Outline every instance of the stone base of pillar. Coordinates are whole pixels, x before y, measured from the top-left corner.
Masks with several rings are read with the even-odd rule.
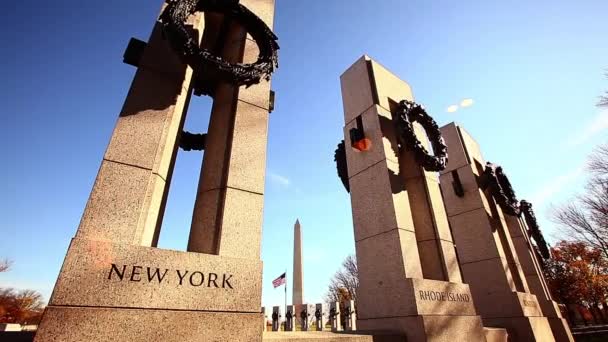
[[[260,312],[262,261],[222,257],[215,255],[176,251],[76,238],[71,243],[52,295],[36,335],[35,341],[162,341],[198,341],[202,340],[245,341],[262,340],[262,330],[259,323],[264,317]]]
[[[446,336],[451,341],[485,341],[485,337],[480,316],[427,315],[417,315],[419,316],[401,317],[394,317],[371,319],[359,319],[357,324],[361,332],[381,332],[388,331],[405,335],[408,342],[433,342],[446,341]]]
[[[483,321],[485,326],[492,327],[498,327],[507,329],[508,335],[510,341],[546,341],[550,342],[555,340],[553,335],[547,317],[506,317],[504,318],[500,318],[484,319]]]
[[[537,297],[533,294],[521,292],[487,293],[484,289],[480,289],[473,293],[478,312],[483,318],[484,326],[489,327],[503,328],[507,329],[510,341],[555,341],[554,337],[547,318],[543,316]]]
[[[506,330],[507,329],[499,328],[490,328],[484,327],[485,339],[486,342],[508,342],[508,334]]]
[[[575,341],[572,334],[569,326],[566,319],[560,318],[554,317],[556,318],[548,318],[549,324],[553,333],[556,342],[573,342]]]
[[[467,284],[424,279],[406,278],[402,281],[393,283],[390,289],[377,289],[371,292],[365,290],[366,284],[364,280],[360,283],[360,293],[365,295],[359,295],[357,310],[357,327],[360,331],[371,332],[392,332],[405,335],[408,342],[425,341],[445,341],[448,335],[452,341],[485,341],[482,319],[476,312],[473,297]],[[387,301],[373,295],[376,292],[379,296],[381,291],[392,294]]]
[[[60,341],[64,342],[79,341],[119,341],[140,342],[163,341],[261,341],[263,333],[259,323],[262,317],[262,313],[235,313],[141,309],[107,308],[69,307],[48,306],[45,313],[45,319],[37,332],[35,341]]]

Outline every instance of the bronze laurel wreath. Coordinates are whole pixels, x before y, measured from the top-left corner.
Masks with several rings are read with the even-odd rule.
[[[190,65],[195,71],[209,69],[216,71],[222,79],[238,86],[244,85],[249,86],[259,83],[262,78],[268,80],[270,76],[278,66],[278,48],[277,37],[263,21],[248,9],[234,0],[170,0],[161,17],[164,32],[173,48],[186,64]],[[233,18],[240,22],[258,45],[260,53],[256,62],[251,64],[244,64],[240,63],[232,64],[209,51],[200,47],[197,41],[188,31],[186,27],[186,22],[189,16],[196,12],[216,12],[223,13],[226,17]]]
[[[394,118],[398,142],[400,150],[409,149],[413,151],[416,161],[428,171],[441,171],[445,169],[448,160],[447,147],[437,124],[431,116],[427,114],[426,110],[420,105],[410,101],[404,100],[399,103],[398,109]],[[413,122],[419,122],[426,132],[432,147],[435,155],[431,155],[416,136],[414,131]]]
[[[520,215],[519,203],[516,197],[510,182],[504,173],[501,166],[488,162],[481,178],[481,185],[484,190],[489,187],[491,193],[504,212],[509,215],[516,216]]]
[[[348,177],[348,172],[346,155],[345,144],[344,139],[337,145],[337,149],[335,150],[334,159],[336,165],[338,176],[343,184],[347,192],[350,192]]]
[[[520,200],[520,208],[521,212],[525,219],[527,225],[530,231],[531,236],[533,237],[539,250],[539,251],[543,258],[548,259],[550,258],[550,253],[546,242],[537,222],[534,212],[532,208],[532,204],[524,200]]]

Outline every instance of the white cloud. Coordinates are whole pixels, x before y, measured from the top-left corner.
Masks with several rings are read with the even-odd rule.
[[[458,105],[453,105],[449,106],[446,110],[447,112],[452,113],[456,112],[458,109],[459,108]]]
[[[578,146],[583,144],[596,135],[604,130],[608,129],[608,109],[606,109],[601,111],[583,128],[573,135],[566,141],[569,146]]]
[[[268,175],[271,181],[276,184],[283,187],[288,187],[290,184],[291,183],[289,179],[288,178],[272,172],[269,172]]]
[[[565,174],[556,177],[550,180],[546,183],[531,196],[531,201],[536,207],[540,207],[545,204],[546,201],[554,196],[564,189],[568,184],[575,180],[581,175],[584,170],[584,166],[581,166]]]
[[[468,98],[461,101],[460,106],[463,107],[463,108],[472,106],[474,102],[473,99],[469,98]]]

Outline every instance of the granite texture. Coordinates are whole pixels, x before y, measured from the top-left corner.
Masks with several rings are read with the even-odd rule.
[[[163,198],[162,194],[166,185],[165,180],[147,170],[119,163],[104,160],[100,168],[91,193],[86,205],[77,233],[77,237],[135,245],[152,246],[159,222],[158,214]]]
[[[370,58],[366,56],[362,56],[340,76],[341,89],[344,112],[345,123],[349,123],[364,112],[374,105],[373,96],[373,91],[368,71],[367,62]]]
[[[359,241],[396,228],[407,230],[413,232],[414,228],[408,196],[404,190],[394,193],[392,189],[400,186],[401,180],[392,175],[398,169],[398,165],[387,160],[372,166],[356,175],[349,180],[351,191],[351,203],[352,207],[355,241]]]
[[[398,163],[398,159],[394,149],[396,145],[393,128],[390,119],[390,114],[377,106],[372,106],[365,111],[361,115],[362,122],[365,135],[371,142],[371,148],[367,151],[362,152],[354,150],[351,146],[352,142],[350,139],[350,130],[357,127],[356,119],[348,123],[344,127],[345,144],[349,179],[370,167],[384,160],[388,159],[394,163]],[[398,169],[395,174],[399,174]]]
[[[488,319],[484,317],[483,322],[486,327],[506,328],[509,337],[509,341],[519,342],[520,341],[534,341],[551,342],[555,341],[546,317],[509,317]]]
[[[500,328],[488,328],[484,327],[485,341],[488,342],[508,342],[508,334],[506,329]]]
[[[182,342],[221,341],[249,342],[262,340],[261,313],[228,313],[216,312],[139,309],[98,308],[78,307],[57,307],[51,306],[46,308],[46,319],[40,326],[35,338],[35,342],[86,342],[91,341],[124,342],[178,341]]]
[[[372,71],[378,96],[378,105],[388,111],[391,111],[391,101],[398,104],[400,101],[405,100],[414,101],[414,99],[411,88],[407,83],[400,79],[390,71],[379,63],[373,60],[371,60]]]
[[[228,188],[209,191],[199,195],[195,209],[188,247],[188,251],[217,254],[223,256],[256,260],[260,260],[262,219],[263,213],[263,195],[235,189]],[[218,221],[217,211],[223,212],[223,221]]]
[[[120,245],[84,239],[74,239],[71,244],[50,301],[49,306],[77,306],[193,310],[260,313],[262,262],[256,260],[236,259],[205,254],[191,253],[136,246]],[[229,284],[224,283],[224,274]]]
[[[466,166],[461,168],[456,169],[449,173],[442,173],[440,177],[440,185],[446,207],[447,215],[450,217],[484,207],[484,203],[481,198],[482,197],[481,192],[478,187],[477,177],[472,171],[470,166]],[[461,198],[455,193],[453,183],[455,181],[452,172],[457,172],[464,194]]]
[[[478,316],[458,316],[430,315],[428,316],[400,317],[396,317],[362,320],[359,321],[360,330],[368,331],[379,330],[390,331],[406,335],[406,342],[443,342],[466,341],[485,341],[481,318]]]
[[[448,151],[449,155],[448,162],[445,169],[440,172],[442,175],[465,166],[469,164],[465,148],[459,134],[459,127],[456,123],[452,122],[441,127],[440,131],[444,139],[445,143],[449,147]]]

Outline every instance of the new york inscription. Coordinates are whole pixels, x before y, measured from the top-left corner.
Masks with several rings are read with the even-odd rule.
[[[179,270],[161,269],[156,267],[133,265],[117,265],[112,262],[107,278],[108,280],[138,282],[146,281],[149,283],[165,283],[169,284],[174,282],[181,286],[188,285],[195,287],[219,288],[230,289],[234,289],[231,282],[233,275],[225,273],[221,274],[217,273],[183,270]]]

